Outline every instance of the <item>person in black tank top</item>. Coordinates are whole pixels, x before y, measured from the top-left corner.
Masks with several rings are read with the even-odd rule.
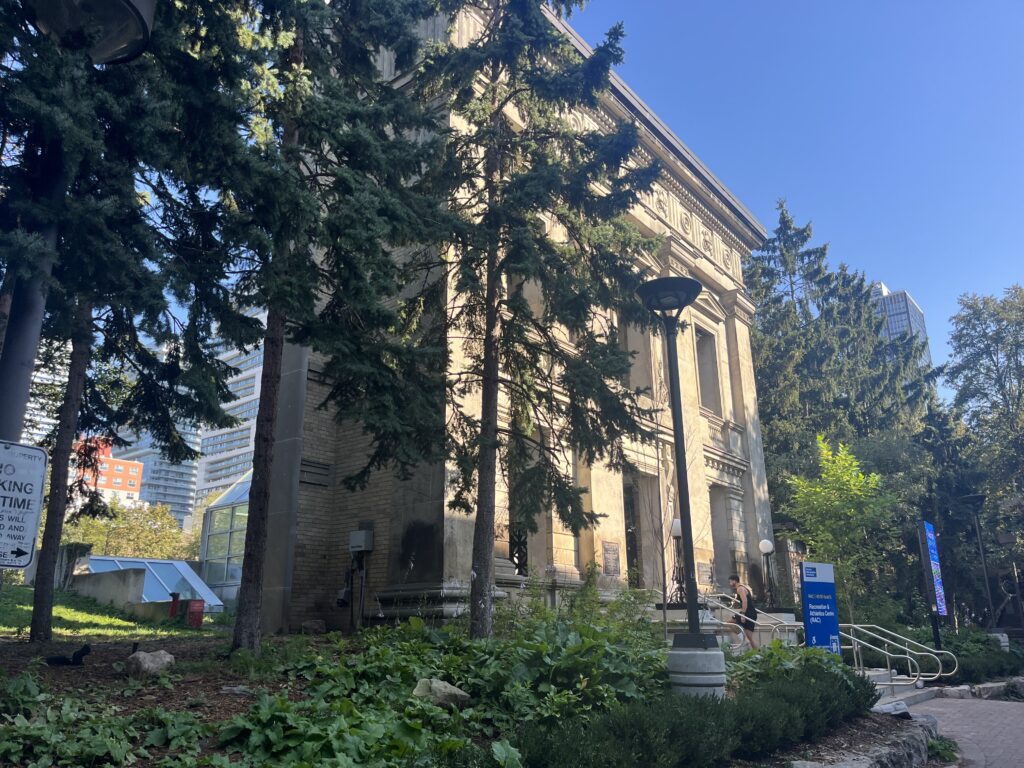
[[[734,590],[736,597],[740,604],[739,610],[742,616],[733,616],[732,621],[742,629],[751,647],[755,649],[759,647],[755,634],[757,614],[752,591],[748,586],[742,584],[737,575],[730,575],[729,580],[730,587]]]

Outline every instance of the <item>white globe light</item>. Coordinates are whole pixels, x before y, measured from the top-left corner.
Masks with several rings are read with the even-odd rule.
[[[671,537],[677,539],[682,537],[682,528],[681,521],[678,517],[672,520],[671,529]]]
[[[774,552],[775,547],[772,541],[768,539],[764,539],[759,542],[759,546],[760,552],[764,555],[768,555]]]

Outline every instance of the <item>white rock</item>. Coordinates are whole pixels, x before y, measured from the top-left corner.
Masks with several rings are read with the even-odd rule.
[[[874,706],[871,711],[880,714],[901,715],[905,713],[909,713],[909,709],[906,703],[902,701],[896,701],[891,703]]]
[[[1004,682],[994,682],[990,683],[983,683],[975,685],[973,691],[975,697],[983,699],[998,699],[1005,695],[1007,684]]]
[[[455,686],[436,678],[425,678],[419,680],[413,692],[414,696],[428,699],[442,707],[457,708],[467,705],[471,699],[469,694]]]
[[[150,653],[139,651],[129,656],[126,666],[128,674],[134,677],[145,676],[155,676],[174,663],[175,659],[171,654],[163,650]]]

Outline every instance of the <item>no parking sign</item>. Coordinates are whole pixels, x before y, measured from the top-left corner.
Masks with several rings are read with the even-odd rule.
[[[33,560],[41,515],[46,474],[47,454],[42,448],[0,441],[0,568],[23,569],[29,566]]]

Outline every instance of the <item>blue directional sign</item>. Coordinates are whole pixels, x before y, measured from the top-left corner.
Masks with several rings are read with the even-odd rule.
[[[925,547],[930,564],[930,569],[932,577],[928,592],[934,609],[939,616],[948,616],[941,571],[935,529],[932,523],[925,521],[922,523]]]
[[[824,563],[801,562],[801,584],[803,615],[806,646],[824,648],[838,655],[841,654],[841,648],[834,569],[832,564]]]

